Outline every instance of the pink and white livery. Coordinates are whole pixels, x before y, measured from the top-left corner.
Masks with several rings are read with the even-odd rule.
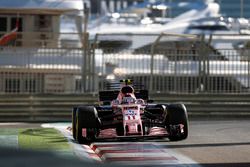
[[[100,139],[115,138],[119,139],[132,137],[133,138],[138,138],[145,137],[143,138],[167,137],[171,140],[175,140],[176,141],[186,139],[188,135],[188,118],[186,109],[184,105],[180,103],[174,104],[159,104],[149,103],[148,96],[148,91],[140,89],[133,89],[137,86],[132,84],[132,80],[121,80],[120,90],[104,91],[99,92],[99,99],[102,105],[80,105],[72,109],[72,125],[73,137],[80,143],[91,142]]]

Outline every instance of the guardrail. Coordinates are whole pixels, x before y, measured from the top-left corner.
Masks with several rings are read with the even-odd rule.
[[[97,103],[98,96],[92,94],[76,95],[46,95],[0,95],[0,122],[20,121],[31,122],[42,122],[65,121],[71,121],[71,110],[73,106],[84,104],[92,104]],[[178,95],[170,94],[151,94],[150,97],[155,100],[156,103],[171,103],[182,102],[186,105],[190,118],[199,118],[203,117],[212,119],[215,118],[246,118],[246,117],[250,118],[250,94],[233,95],[223,94],[195,94],[191,95],[185,94]]]

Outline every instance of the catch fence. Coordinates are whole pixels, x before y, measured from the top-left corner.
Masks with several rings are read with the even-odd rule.
[[[190,94],[207,93],[215,94],[220,93],[250,93],[250,50],[246,48],[222,49],[216,49],[200,38],[193,40],[171,40],[163,42],[156,41],[155,45],[151,45],[138,49],[117,49],[91,47],[86,53],[82,48],[34,48],[4,47],[0,48],[0,94],[34,94],[61,93],[65,94],[74,93],[96,93],[100,90],[105,90],[107,85],[124,78],[129,78],[142,85],[152,93],[171,93],[175,94],[184,93]]]

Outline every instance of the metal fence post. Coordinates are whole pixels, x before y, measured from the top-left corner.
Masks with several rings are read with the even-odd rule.
[[[152,92],[153,86],[153,75],[154,61],[153,63],[154,59],[154,46],[155,48],[154,44],[155,44],[154,42],[151,46],[151,52],[150,50],[151,54],[150,52],[151,57],[150,64],[150,72],[149,87],[149,91]]]
[[[204,61],[204,57],[203,53],[204,49],[204,41],[205,43],[204,35],[200,36],[200,46],[201,44],[199,51],[199,60],[198,58],[199,62],[199,72],[198,79],[199,89],[198,87],[199,92],[203,92],[204,90],[204,66],[205,66]]]
[[[248,66],[248,82],[247,80],[248,83],[247,90],[250,91],[250,55],[249,53],[247,58]],[[250,49],[248,49],[247,52],[250,52]]]
[[[91,61],[91,78],[90,82],[91,90],[93,93],[95,90],[95,50],[93,44],[90,49]]]
[[[97,41],[99,36],[97,35],[99,35],[98,32],[95,36],[92,46],[94,47],[92,47],[93,55],[93,84],[92,82],[93,86],[93,92],[94,92],[98,93],[99,89],[99,80],[98,73],[96,76],[96,68],[95,70],[96,66],[95,68],[96,63],[95,60],[96,62],[95,56],[96,58],[96,50],[98,47]]]
[[[153,44],[151,45],[150,56],[151,54],[150,69],[150,76],[149,87],[149,91],[152,92],[153,92],[153,79],[154,71],[153,73],[154,69],[154,58],[155,46],[157,45],[161,38],[164,34],[165,33],[161,33],[157,38]]]
[[[177,67],[177,63],[178,59],[177,61],[178,53],[178,51],[176,50],[172,53],[174,53],[174,60],[173,58],[174,62],[174,77],[173,75],[174,79],[173,77],[174,82],[173,89],[175,90],[173,90],[176,94],[178,91],[179,86],[177,86],[178,82],[177,83],[178,76]]]
[[[210,64],[209,51],[208,47],[210,47],[206,45],[205,41],[204,42],[204,47],[205,45],[204,52],[204,56],[206,64],[205,69],[206,85],[207,83],[206,87],[206,91],[209,92],[211,92],[211,87],[210,82],[211,84],[210,80],[211,76],[210,78]],[[210,38],[212,39],[211,36]],[[204,39],[205,40],[205,36]],[[208,44],[209,46],[209,43]]]
[[[87,56],[88,39],[87,28],[89,13],[89,9],[86,4],[86,3],[83,2],[83,7],[84,5],[83,12],[84,17],[83,24],[84,22],[83,36],[82,43],[83,53],[82,57],[83,55],[82,70],[82,81],[81,85],[82,87],[81,86],[82,93],[86,92],[87,88],[87,83],[86,83],[88,78],[87,73],[87,58],[88,54]]]

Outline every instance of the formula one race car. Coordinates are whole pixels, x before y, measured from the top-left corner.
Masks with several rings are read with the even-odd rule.
[[[135,138],[146,137],[167,137],[172,141],[176,141],[186,139],[188,135],[188,116],[184,104],[157,104],[149,103],[147,90],[135,90],[131,80],[121,80],[120,90],[104,91],[99,92],[99,99],[102,105],[81,105],[73,108],[72,113],[72,130],[74,139],[81,143],[88,143],[100,138],[126,138],[131,137]]]

